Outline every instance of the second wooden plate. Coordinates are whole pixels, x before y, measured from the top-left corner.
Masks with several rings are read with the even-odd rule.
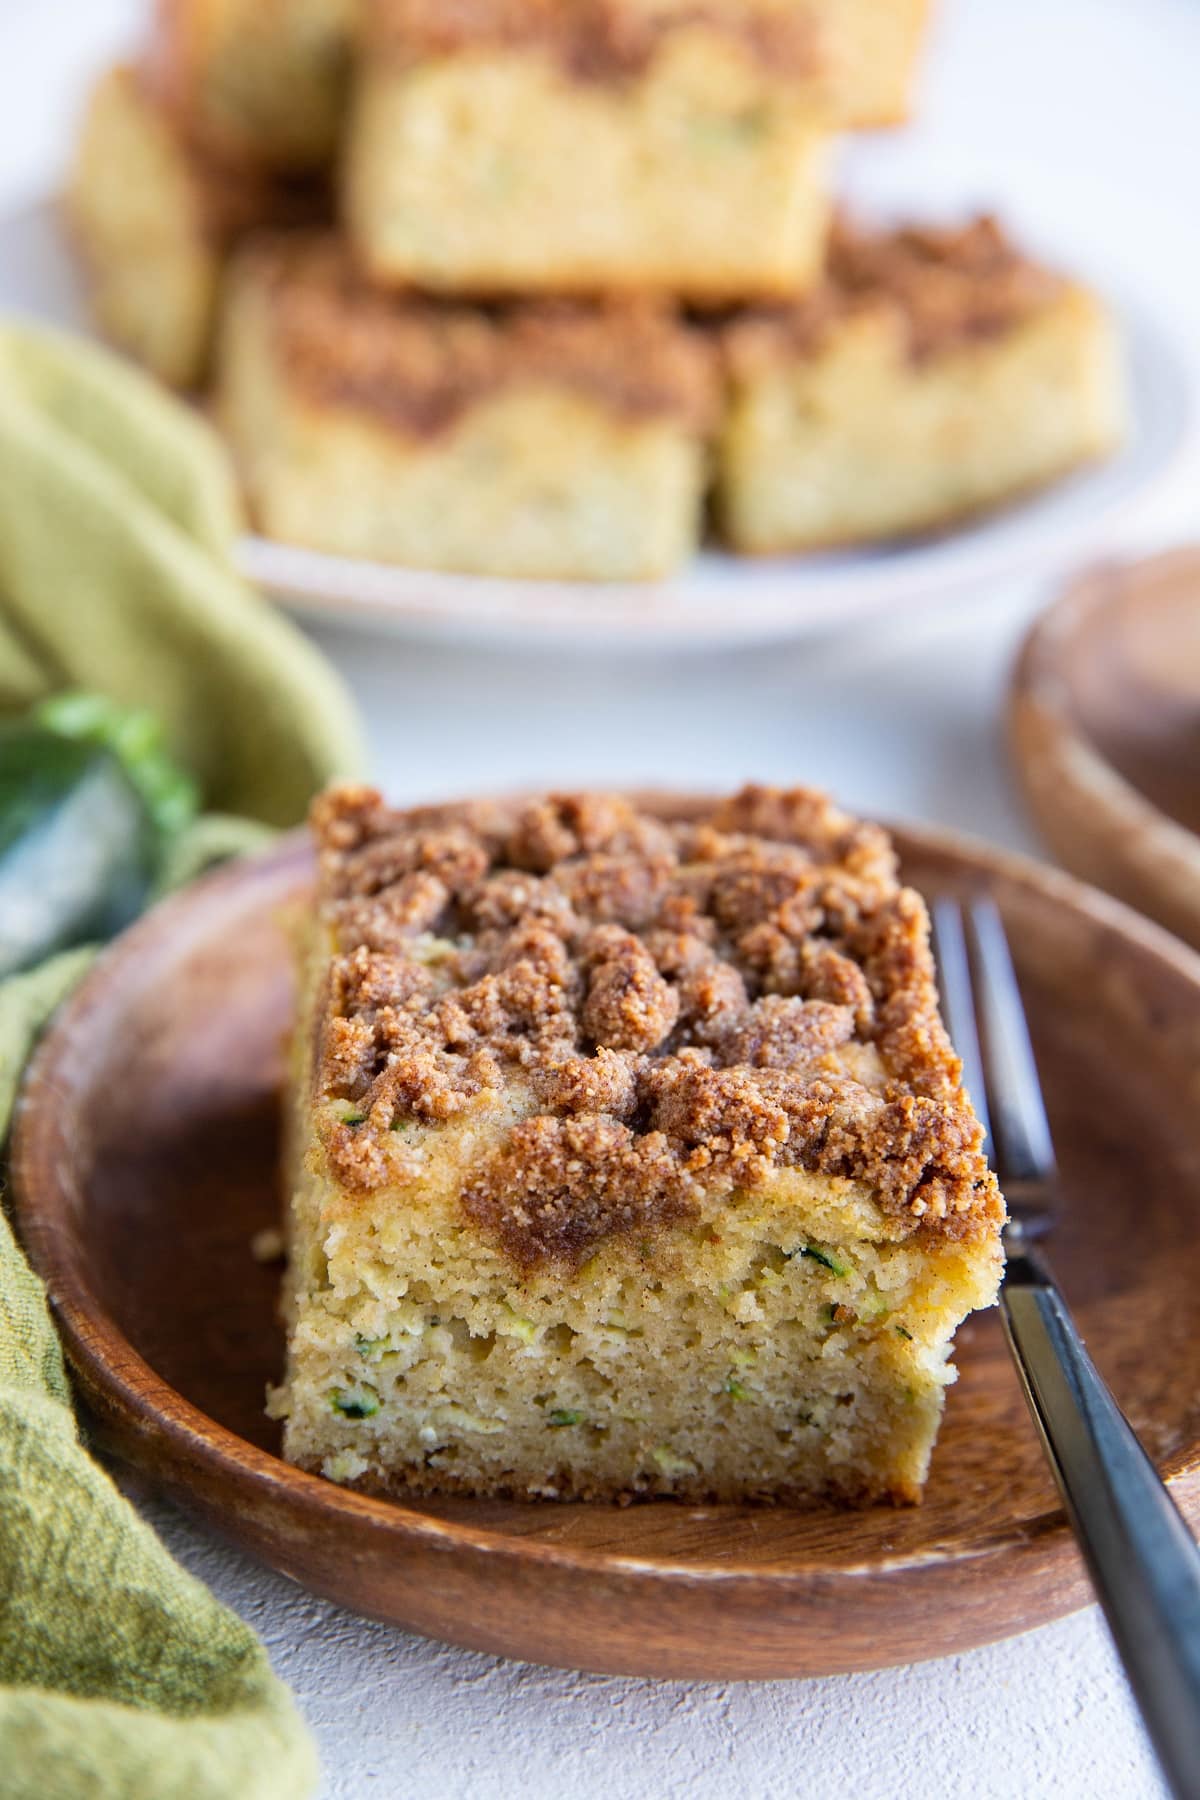
[[[283,1358],[274,1309],[279,1271],[251,1259],[251,1235],[278,1219],[276,1109],[291,982],[279,911],[308,882],[307,850],[294,842],[267,859],[230,869],[154,912],[106,956],[45,1038],[23,1096],[12,1171],[19,1229],[50,1291],[75,1377],[104,1444],[263,1560],[339,1603],[423,1633],[495,1653],[601,1671],[710,1678],[829,1674],[944,1655],[1032,1627],[1084,1604],[1089,1591],[992,1313],[959,1333],[959,1369],[923,1508],[848,1512],[764,1509],[385,1501],[356,1495],[285,1465],[262,1399]],[[1200,1522],[1200,1234],[1200,960],[1117,906],[1066,879],[935,835],[900,833],[907,874],[927,891],[990,888],[1002,906],[1016,947],[1063,1167],[1066,1209],[1053,1254],[1095,1357],[1193,1522]]]
[[[1134,562],[1102,565],[1079,576],[1033,625],[1016,665],[1010,699],[1010,734],[1017,771],[1038,826],[1057,858],[1075,873],[1146,913],[1200,948],[1200,549],[1188,547]]]

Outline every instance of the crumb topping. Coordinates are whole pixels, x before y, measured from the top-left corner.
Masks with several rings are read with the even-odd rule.
[[[726,338],[734,368],[752,370],[786,352],[818,352],[835,324],[856,312],[887,306],[901,324],[910,357],[917,363],[951,349],[1007,331],[1052,301],[1062,291],[1062,278],[1019,253],[994,216],[980,215],[958,227],[936,228],[909,226],[889,233],[869,233],[840,222],[832,235],[825,283],[794,307],[756,310],[734,321]]]
[[[965,1237],[996,1229],[1002,1208],[937,1006],[924,903],[899,883],[891,842],[880,828],[853,820],[814,791],[747,788],[701,818],[660,818],[615,795],[550,795],[525,802],[391,812],[372,789],[342,787],[320,798],[312,811],[320,865],[318,914],[335,947],[318,1024],[317,1099],[345,1103],[340,1116],[323,1113],[323,1147],[340,1182],[359,1193],[420,1172],[419,1152],[404,1145],[406,1126],[455,1118],[484,1096],[520,1090],[530,1109],[467,1184],[462,1208],[517,1264],[577,1263],[613,1233],[646,1238],[693,1210],[702,1192],[750,1187],[787,1166],[864,1182],[904,1229]],[[862,1057],[883,1075],[867,1079]]]
[[[535,48],[547,51],[574,80],[616,83],[642,74],[671,33],[702,26],[740,43],[768,70],[796,78],[824,72],[822,46],[810,15],[789,0],[629,0],[498,0],[367,0],[363,26],[370,51],[402,65],[471,52]]]
[[[413,435],[434,436],[449,429],[470,407],[508,388],[540,384],[568,387],[629,418],[672,417],[699,432],[713,424],[718,404],[717,375],[709,343],[665,304],[639,299],[581,304],[564,301],[520,301],[484,306],[384,294],[364,283],[344,246],[331,237],[290,238],[257,243],[244,254],[243,266],[269,293],[276,352],[292,378],[319,401],[363,407]]]

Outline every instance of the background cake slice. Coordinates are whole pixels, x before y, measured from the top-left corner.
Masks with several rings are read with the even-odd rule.
[[[368,0],[344,180],[346,223],[365,267],[381,282],[468,293],[661,291],[696,300],[722,300],[799,291],[817,280],[825,247],[830,110],[821,78],[820,39],[807,12],[792,0],[725,0],[699,8],[676,0],[582,0],[567,7],[548,0],[483,0],[447,9],[436,0]]]
[[[798,307],[738,315],[725,332],[731,393],[719,450],[718,516],[729,543],[746,552],[779,552],[882,539],[937,527],[1036,487],[1116,448],[1125,423],[1122,367],[1114,325],[1097,296],[1023,257],[987,217],[956,230],[909,229],[874,235],[842,231],[834,239],[828,276],[821,290]]]
[[[929,23],[930,0],[807,0],[810,18],[824,53],[832,112],[840,128],[858,129],[899,124],[909,117],[917,70]]]
[[[288,172],[309,172],[326,167],[336,153],[348,101],[356,0],[159,0],[147,62],[157,93],[179,121],[186,135],[218,160],[241,166]]]
[[[304,957],[289,1122],[289,1349],[286,1381],[274,1399],[291,1461],[372,1490],[599,1497],[919,1499],[941,1412],[954,1328],[996,1297],[1002,1208],[937,1010],[922,901],[899,884],[888,839],[809,792],[750,791],[686,823],[598,795],[394,814],[370,790],[342,789],[316,805],[320,884]]]
[[[716,385],[709,344],[652,303],[598,306],[522,303],[489,309],[377,294],[364,285],[341,246],[329,239],[248,248],[232,279],[222,334],[218,402],[260,528],[273,537],[314,548],[432,568],[526,576],[607,579],[663,575],[691,555],[698,537]]]
[[[329,207],[328,189],[319,182],[293,181],[249,171],[232,172],[197,149],[183,134],[176,117],[153,95],[143,70],[121,65],[107,72],[92,91],[75,147],[65,203],[70,231],[84,269],[92,310],[103,333],[167,384],[186,389],[200,384],[208,371],[221,277],[232,246],[254,228],[318,223]]]

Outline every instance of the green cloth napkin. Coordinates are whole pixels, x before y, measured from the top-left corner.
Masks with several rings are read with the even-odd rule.
[[[0,983],[0,1145],[6,1137],[24,1065],[44,1023],[86,972],[96,953],[96,947],[88,945],[62,952],[32,969]]]
[[[18,711],[66,687],[98,690],[125,704],[148,708],[164,720],[171,752],[200,782],[208,806],[285,827],[301,819],[314,789],[361,766],[357,718],[335,672],[314,646],[236,578],[227,556],[238,520],[225,456],[201,420],[107,353],[56,333],[26,326],[0,325],[0,713]]]
[[[248,1627],[180,1568],[79,1442],[62,1357],[41,1289],[0,1216],[0,1791],[10,1800],[296,1800],[312,1791],[318,1778],[315,1751],[284,1686],[272,1675],[264,1650]]]
[[[207,811],[173,847],[162,885],[177,885],[214,860],[259,845],[272,828],[299,822],[313,793],[332,778],[358,771],[361,749],[356,717],[335,672],[305,639],[238,580],[228,558],[238,517],[226,458],[205,423],[105,352],[53,332],[0,322],[0,718],[70,687],[102,692],[160,717],[173,755],[198,780]],[[81,1445],[45,1295],[0,1214],[0,1793],[19,1800],[301,1800],[317,1781],[309,1736],[253,1633],[178,1566]],[[0,1142],[5,1135],[22,1067],[41,1025],[84,972],[95,951],[84,946],[0,984]]]

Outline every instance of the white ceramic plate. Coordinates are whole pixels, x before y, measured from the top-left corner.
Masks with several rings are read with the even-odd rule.
[[[1031,570],[1051,572],[1079,554],[1103,552],[1129,521],[1130,508],[1155,488],[1184,445],[1193,412],[1186,369],[1161,331],[1141,316],[1125,318],[1131,378],[1132,428],[1124,450],[1106,464],[1079,473],[1041,494],[946,533],[865,550],[786,558],[742,559],[708,549],[678,577],[665,582],[606,584],[518,581],[415,571],[294,548],[254,537],[240,547],[244,572],[298,613],[314,619],[447,637],[620,647],[720,646],[796,636],[946,599]]]
[[[1155,490],[1188,442],[1194,415],[1192,372],[1167,332],[1137,309],[1124,313],[1131,382],[1132,427],[1124,450],[1106,464],[1080,473],[1038,495],[948,533],[861,551],[751,561],[710,549],[677,578],[666,582],[605,585],[505,580],[433,573],[328,555],[248,536],[238,548],[243,572],[296,614],[313,620],[436,639],[524,645],[662,649],[716,647],[795,637],[956,598],[1027,572],[1053,573],[1081,554],[1103,553],[1128,529],[1131,511]],[[49,203],[39,203],[0,219],[0,303],[74,325],[86,320],[76,280]]]

